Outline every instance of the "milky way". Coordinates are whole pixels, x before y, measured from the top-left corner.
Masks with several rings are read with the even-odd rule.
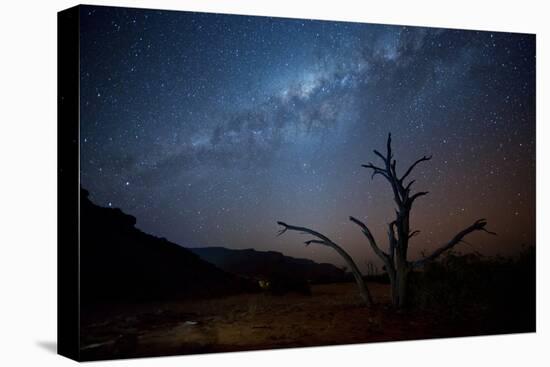
[[[431,193],[417,202],[412,214],[412,227],[422,232],[410,243],[412,258],[431,250],[477,219],[485,217],[497,237],[475,233],[456,249],[490,254],[512,254],[535,240],[535,35],[290,19],[82,6],[81,11],[81,185],[90,191],[92,200],[102,206],[118,207],[137,218],[138,228],[185,246],[220,246],[281,251],[286,254],[339,264],[343,262],[330,249],[300,245],[306,239],[296,233],[277,238],[277,220],[318,229],[345,247],[362,264],[375,258],[358,229],[347,219],[350,214],[367,221],[380,243],[385,243],[385,229],[393,214],[391,190],[381,178],[372,178],[360,165],[375,160],[372,149],[383,149],[388,132],[392,132],[398,172],[426,153],[434,158],[414,171],[415,187]]]

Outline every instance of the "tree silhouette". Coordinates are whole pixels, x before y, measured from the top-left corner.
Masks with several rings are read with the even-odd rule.
[[[412,163],[402,176],[398,176],[396,167],[397,163],[393,156],[391,145],[391,133],[387,140],[387,151],[385,156],[375,149],[373,153],[382,160],[383,165],[379,166],[369,163],[361,166],[373,171],[371,178],[379,175],[388,181],[391,187],[396,207],[394,220],[388,224],[388,248],[387,252],[381,249],[367,225],[354,217],[349,218],[352,222],[359,226],[375,254],[383,261],[385,270],[389,276],[391,287],[392,304],[396,307],[400,308],[406,305],[408,277],[412,270],[423,266],[427,263],[436,259],[442,254],[462,242],[464,237],[475,231],[483,231],[495,236],[495,233],[488,231],[485,227],[487,223],[485,219],[479,219],[471,225],[459,232],[449,241],[424,258],[414,261],[409,261],[407,256],[410,239],[419,234],[418,230],[410,230],[410,214],[414,202],[419,198],[428,194],[427,190],[411,193],[411,187],[416,180],[412,180],[405,184],[405,181],[417,165],[430,160],[432,156],[424,156]],[[360,272],[350,256],[339,246],[322,234],[304,227],[289,225],[283,222],[276,222],[284,228],[278,234],[283,234],[287,230],[292,230],[313,235],[316,239],[306,241],[306,246],[312,243],[325,245],[334,248],[345,260],[351,269],[359,288],[361,296],[366,305],[372,304],[372,298]]]
[[[308,246],[313,243],[327,246],[332,248],[342,256],[351,270],[359,289],[359,293],[363,302],[369,306],[373,303],[372,297],[360,271],[351,257],[343,248],[324,235],[316,231],[307,228],[290,225],[280,221],[276,222],[284,228],[278,232],[278,236],[289,230],[291,230],[309,234],[317,238],[303,242]]]

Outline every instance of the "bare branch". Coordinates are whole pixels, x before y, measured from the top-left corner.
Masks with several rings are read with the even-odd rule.
[[[418,198],[422,196],[424,196],[428,194],[430,192],[418,192],[411,196],[408,201],[409,206],[412,206],[413,202]]]
[[[382,168],[375,165],[371,162],[367,163],[369,164],[363,164],[362,167],[369,168],[375,170],[385,171],[386,170]]]
[[[485,227],[487,225],[487,221],[484,219],[479,219],[471,225],[465,229],[456,234],[449,242],[433,252],[432,254],[428,256],[423,259],[413,262],[412,265],[414,267],[419,267],[423,266],[427,263],[434,260],[438,257],[445,252],[449,250],[459,243],[463,242],[463,238],[469,234],[475,231],[483,231],[488,233],[492,235],[496,235],[496,233],[487,230]]]
[[[327,246],[333,248],[341,256],[342,256],[351,270],[358,286],[360,295],[364,303],[368,306],[373,303],[371,295],[359,269],[349,254],[341,247],[326,236],[309,228],[291,225],[279,221],[276,223],[283,227],[283,229],[279,231],[279,236],[289,230],[309,234],[317,238],[311,240],[305,241],[306,246],[313,243]]]
[[[386,162],[386,157],[383,156],[379,151],[375,150],[372,151],[378,156],[385,162]]]
[[[364,165],[361,166],[367,168],[374,170],[371,176],[371,179],[373,179],[375,175],[379,174],[386,178],[388,180],[390,180],[390,178],[385,170],[381,168],[376,166],[369,162],[368,164]]]
[[[356,224],[362,229],[362,231],[369,241],[370,244],[375,253],[383,260],[386,261],[389,257],[389,255],[379,248],[374,238],[374,237],[369,229],[364,223],[350,215],[349,219]]]
[[[316,240],[312,239],[314,240],[309,240],[304,242],[306,245],[307,246],[311,244],[312,243],[320,244],[324,244],[324,241],[318,240]]]
[[[394,196],[394,199],[399,208],[403,207],[405,197],[401,186],[398,181],[394,176],[390,176],[389,182],[390,182]]]
[[[387,145],[387,159],[388,163],[390,162],[393,156],[392,154],[391,145],[391,133],[388,134]]]
[[[283,222],[279,221],[276,223],[283,227],[283,229],[279,231],[279,236],[284,233],[288,230],[297,231],[303,233],[307,233],[312,235],[322,240],[323,244],[329,245],[327,244],[330,243],[334,245],[334,244],[329,238],[320,233],[305,227],[301,227],[292,225],[289,225]]]
[[[391,172],[393,176],[393,177],[397,178],[396,169],[396,160],[393,160],[391,163]]]
[[[419,234],[421,232],[418,230],[414,230],[416,231],[411,232],[408,237],[409,239]]]
[[[412,171],[415,167],[415,166],[424,161],[428,161],[431,160],[432,156],[431,155],[429,156],[424,156],[416,161],[412,164],[401,178],[401,179],[398,180],[402,183],[405,179]]]
[[[385,165],[385,168],[378,167],[371,163],[362,166],[373,170],[371,177],[372,180],[377,174],[381,175],[386,178],[391,185],[394,195],[395,201],[399,207],[402,207],[406,199],[406,192],[401,183],[398,179],[396,171],[396,160],[392,160],[393,156],[391,148],[391,134],[392,133],[388,134],[387,147],[387,152],[385,156],[377,150],[372,151],[380,158],[381,158]]]
[[[415,180],[413,180],[409,182],[405,188],[406,191],[409,192],[412,185],[413,183],[414,185]]]
[[[371,175],[371,179],[373,179],[375,175],[379,174],[381,175],[388,180],[390,180],[390,179],[384,172],[380,171],[376,171]]]
[[[490,231],[484,228],[479,229],[491,235],[497,236],[497,233],[492,231]]]
[[[278,237],[285,233],[287,230],[286,226],[285,225],[282,229],[277,232],[277,237]]]

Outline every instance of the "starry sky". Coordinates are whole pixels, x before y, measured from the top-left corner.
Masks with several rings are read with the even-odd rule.
[[[216,246],[278,251],[291,255],[340,265],[344,263],[333,250],[319,246],[302,246],[307,237],[292,232],[276,238],[278,220],[319,230],[347,249],[361,267],[376,258],[359,229],[347,219],[350,214],[367,222],[382,248],[386,248],[386,224],[394,218],[391,188],[380,176],[373,178],[361,165],[376,160],[372,149],[384,150],[387,134],[391,131],[398,172],[403,172],[417,157],[433,154],[432,161],[419,165],[413,173],[416,189],[431,192],[417,201],[411,215],[412,228],[422,232],[410,242],[411,259],[435,249],[478,218],[487,218],[489,229],[499,234],[495,237],[482,233],[471,234],[457,249],[491,255],[509,255],[535,242],[535,35],[278,18],[85,6],[81,8],[81,128],[81,184],[99,206],[118,207],[137,218],[137,228],[187,247]]]

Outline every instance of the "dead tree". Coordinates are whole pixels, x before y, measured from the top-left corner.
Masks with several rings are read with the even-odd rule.
[[[279,236],[288,230],[297,231],[301,233],[309,234],[316,238],[304,242],[307,246],[313,243],[327,246],[333,248],[338,254],[342,256],[351,270],[359,289],[359,293],[362,300],[368,307],[373,303],[371,295],[361,273],[350,255],[342,248],[340,246],[324,235],[316,231],[304,227],[300,227],[286,224],[286,223],[279,221],[278,224],[284,228],[278,232]]]
[[[374,153],[382,160],[383,165],[377,166],[370,162],[361,166],[372,170],[372,178],[379,174],[390,184],[393,194],[393,198],[396,205],[395,219],[388,224],[388,252],[383,251],[378,245],[367,225],[354,217],[350,217],[350,220],[359,226],[376,255],[381,259],[389,276],[391,285],[392,302],[395,307],[403,307],[406,303],[407,282],[409,273],[416,268],[422,267],[427,263],[434,260],[443,253],[463,241],[464,237],[475,231],[484,231],[494,235],[495,233],[488,231],[485,227],[487,223],[485,219],[480,219],[458,233],[448,242],[423,259],[410,262],[407,256],[410,239],[420,233],[418,230],[410,230],[410,215],[414,202],[419,198],[428,194],[427,190],[411,193],[411,188],[415,180],[411,180],[407,183],[404,182],[417,165],[430,160],[432,156],[424,156],[416,161],[399,177],[396,167],[396,161],[393,157],[391,142],[391,134],[388,134],[387,149],[385,156],[375,149]]]
[[[360,227],[374,253],[383,261],[385,270],[388,274],[391,285],[392,304],[396,307],[401,308],[406,304],[407,294],[408,276],[413,269],[421,267],[427,263],[436,259],[443,253],[449,250],[459,243],[469,234],[475,231],[482,231],[495,235],[484,227],[488,224],[485,219],[480,219],[458,233],[448,242],[423,259],[412,261],[408,260],[409,239],[419,234],[419,230],[410,230],[410,214],[414,202],[419,198],[429,193],[425,191],[411,193],[411,188],[415,180],[405,181],[417,165],[430,160],[432,156],[424,156],[413,163],[400,177],[397,173],[396,161],[393,157],[391,145],[391,134],[389,134],[386,146],[387,150],[385,155],[374,149],[374,153],[382,160],[383,165],[379,166],[370,163],[361,166],[372,170],[372,178],[379,175],[386,179],[390,185],[393,193],[393,198],[396,205],[395,219],[387,225],[388,247],[387,251],[382,250],[378,245],[372,233],[366,224],[355,218],[350,216],[350,220]],[[288,229],[311,234],[319,239],[306,241],[306,245],[313,243],[326,245],[335,249],[346,261],[352,270],[360,290],[361,295],[367,304],[372,303],[369,291],[359,271],[350,256],[339,246],[323,235],[307,228],[288,225],[282,222],[277,223],[284,227],[280,234],[284,233]]]

